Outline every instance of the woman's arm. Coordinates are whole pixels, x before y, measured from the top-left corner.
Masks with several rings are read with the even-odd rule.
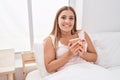
[[[66,64],[71,57],[73,56],[69,51],[67,52],[59,58],[57,60],[56,57],[56,53],[52,43],[52,41],[50,37],[49,37],[45,40],[44,49],[44,54],[45,64],[46,68],[49,73],[52,72],[57,71],[57,69],[58,69]]]
[[[88,51],[79,56],[81,57],[87,61],[91,62],[95,62],[97,59],[97,53],[94,47],[90,38],[86,32],[85,33],[85,38],[88,45],[87,50]]]

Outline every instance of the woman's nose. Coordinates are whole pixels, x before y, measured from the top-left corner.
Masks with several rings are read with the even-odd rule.
[[[68,19],[66,19],[65,22],[70,22],[70,20]]]

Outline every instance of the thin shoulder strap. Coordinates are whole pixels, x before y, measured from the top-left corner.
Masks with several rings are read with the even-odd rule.
[[[84,30],[80,30],[80,32],[78,34],[79,38],[84,39],[85,39],[85,37]]]
[[[80,39],[82,39],[86,41],[85,36],[85,32],[86,31],[82,30],[78,33]],[[88,44],[86,42],[85,47],[85,51],[87,51]]]

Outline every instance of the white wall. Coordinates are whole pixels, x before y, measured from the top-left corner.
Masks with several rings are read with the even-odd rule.
[[[120,31],[120,7],[119,3],[120,5],[120,0],[83,0],[83,9],[82,22],[83,28],[88,32],[92,33],[96,32],[111,31]],[[77,8],[78,7],[82,6],[80,4],[76,4]],[[82,0],[76,0],[77,3]]]

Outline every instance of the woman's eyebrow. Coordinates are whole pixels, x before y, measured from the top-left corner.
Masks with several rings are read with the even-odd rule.
[[[75,17],[72,15],[70,16],[68,17]]]

